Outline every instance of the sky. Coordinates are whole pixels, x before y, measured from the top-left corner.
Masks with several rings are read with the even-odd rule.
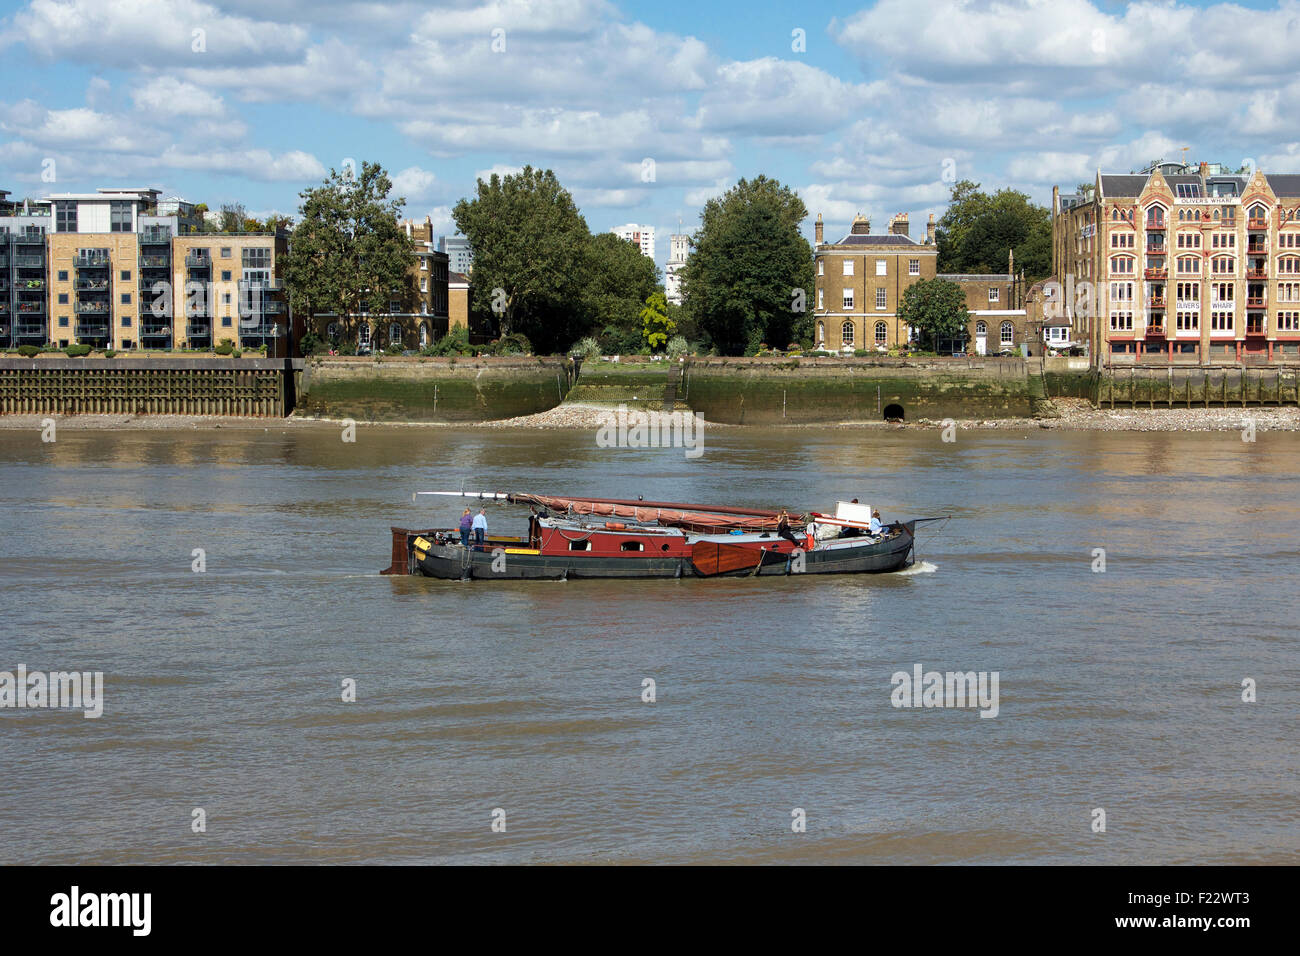
[[[888,0],[807,4],[715,0],[632,2],[601,0],[457,0],[451,3],[309,0],[0,0],[0,188],[19,196],[143,185],[211,206],[240,201],[252,214],[297,213],[300,192],[349,162],[378,161],[388,170],[411,218],[433,217],[436,235],[455,231],[449,211],[483,176],[530,166],[555,169],[594,232],[629,222],[655,226],[661,268],[672,232],[696,230],[703,204],[743,177],[767,174],[796,189],[809,209],[805,232],[821,212],[829,239],[840,237],[859,211],[881,232],[895,212],[909,212],[913,236],[923,237],[928,214],[941,215],[953,181],[970,178],[990,189],[1014,187],[1047,205],[1054,184],[1069,190],[1097,171],[1127,172],[1160,158],[1256,165],[1268,172],[1300,172],[1300,0],[1236,4],[1091,0]]]

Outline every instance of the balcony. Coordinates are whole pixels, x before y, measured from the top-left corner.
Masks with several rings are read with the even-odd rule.
[[[142,255],[139,259],[141,269],[165,269],[170,268],[171,258],[167,255]]]
[[[47,332],[47,326],[43,323],[39,324],[29,323],[17,323],[15,326],[15,334],[17,337],[36,338],[44,338]]]
[[[212,317],[210,308],[204,303],[187,302],[185,308],[185,313],[187,317],[194,318],[204,318],[209,319]]]
[[[172,332],[172,326],[168,323],[142,323],[140,330],[141,336],[146,338],[169,337]]]
[[[200,323],[188,323],[186,326],[186,337],[191,338],[211,336],[212,332],[212,326],[210,322],[202,322]]]
[[[16,304],[16,313],[22,314],[43,315],[46,311],[46,306],[44,300],[28,302],[21,301]]]
[[[1246,251],[1249,256],[1266,255],[1267,251],[1266,245],[1261,241],[1256,241],[1258,237],[1251,237],[1251,242],[1249,240]]]
[[[1266,230],[1268,226],[1266,217],[1256,217],[1252,216],[1247,218],[1247,230]]]
[[[1257,265],[1247,268],[1246,275],[1246,279],[1268,279],[1268,271],[1266,265]]]
[[[1165,332],[1163,316],[1153,316],[1146,324],[1146,336],[1164,336]]]
[[[140,235],[140,241],[142,245],[169,245],[172,237],[170,228],[149,228],[142,231]]]
[[[90,302],[78,301],[74,306],[74,312],[78,314],[93,315],[108,315],[111,311],[108,303],[100,302]]]
[[[109,334],[109,322],[79,321],[75,325],[75,335],[79,338],[107,338]]]
[[[279,338],[284,334],[282,328],[275,323],[264,322],[255,324],[241,324],[239,330],[241,337]]]
[[[1144,277],[1148,280],[1168,280],[1168,269],[1163,267],[1159,268],[1149,268],[1144,271]]]
[[[85,279],[79,278],[73,281],[73,289],[78,292],[108,292],[110,288],[109,280],[105,279]]]
[[[1248,296],[1246,300],[1246,307],[1249,309],[1262,309],[1266,307],[1264,296]]]
[[[188,268],[195,269],[211,269],[211,257],[206,254],[200,254],[191,252],[186,255],[185,260],[185,264]]]
[[[13,258],[13,265],[18,268],[41,268],[45,265],[44,255],[15,255]]]
[[[1166,255],[1167,248],[1162,240],[1157,242],[1148,241],[1145,250],[1147,254],[1158,255]]]
[[[1257,319],[1247,319],[1245,333],[1248,336],[1261,336],[1265,334],[1265,322],[1263,318]]]
[[[1167,308],[1167,299],[1163,296],[1153,296],[1148,299],[1148,308],[1155,310],[1163,310]]]

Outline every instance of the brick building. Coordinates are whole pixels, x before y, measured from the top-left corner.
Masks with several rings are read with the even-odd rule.
[[[1113,175],[1098,171],[1091,189],[1070,196],[1053,189],[1053,270],[1059,284],[1060,314],[1074,338],[1086,343],[1095,365],[1153,363],[1216,364],[1263,363],[1300,360],[1300,175],[1268,175],[1258,170],[1233,171],[1215,164],[1158,163],[1139,174]]]
[[[1020,348],[1033,348],[1034,336],[1023,305],[1023,276],[1015,275],[1010,261],[1008,274],[938,274],[934,216],[930,216],[924,243],[910,237],[908,214],[893,215],[886,233],[872,234],[870,220],[860,215],[855,218],[848,234],[837,242],[826,243],[820,213],[815,224],[814,335],[817,347],[842,352],[861,350],[885,351],[906,346],[915,340],[914,332],[898,318],[897,310],[906,289],[919,280],[942,278],[962,286],[971,318],[964,339],[937,342],[941,351],[973,351],[984,355]]]

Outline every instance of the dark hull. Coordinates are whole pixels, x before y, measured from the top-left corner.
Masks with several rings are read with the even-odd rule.
[[[579,554],[552,555],[516,554],[493,555],[492,551],[467,551],[458,545],[433,545],[423,558],[410,556],[415,571],[429,577],[452,580],[495,579],[516,580],[527,579],[648,578],[784,576],[794,574],[833,574],[884,573],[902,569],[909,564],[913,543],[913,527],[908,521],[897,536],[876,543],[813,551],[804,555],[803,571],[788,556],[765,552],[761,565],[718,575],[702,575],[689,558],[587,556]]]

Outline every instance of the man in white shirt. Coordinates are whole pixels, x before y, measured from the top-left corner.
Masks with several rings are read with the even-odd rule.
[[[869,529],[872,536],[880,536],[882,529],[880,518],[880,514],[878,510],[873,510],[870,523]]]
[[[478,514],[473,518],[472,527],[476,547],[481,550],[484,543],[485,534],[487,529],[487,525],[484,508],[480,508]]]

